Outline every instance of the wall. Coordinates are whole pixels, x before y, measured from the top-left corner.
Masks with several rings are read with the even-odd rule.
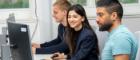
[[[37,10],[39,22],[39,28],[40,36],[40,40],[38,40],[42,42],[46,41],[50,41],[51,39],[52,33],[51,35],[52,29],[52,20],[51,16],[52,18],[51,11],[51,0],[37,0]]]

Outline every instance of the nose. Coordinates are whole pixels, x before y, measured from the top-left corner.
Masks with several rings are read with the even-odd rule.
[[[51,15],[53,16],[53,18],[57,19],[57,18],[56,14]]]
[[[67,19],[70,21],[72,21],[74,19],[71,17]]]
[[[53,12],[52,16],[55,17],[54,13]]]
[[[98,25],[99,21],[99,17],[96,17],[96,22]]]

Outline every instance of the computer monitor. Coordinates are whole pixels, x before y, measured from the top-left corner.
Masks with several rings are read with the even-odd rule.
[[[29,34],[29,30],[28,25],[24,24],[17,23],[13,22],[7,22],[8,26],[8,31],[10,43],[11,48],[10,46],[12,58],[14,60],[33,60],[31,50],[31,46]]]

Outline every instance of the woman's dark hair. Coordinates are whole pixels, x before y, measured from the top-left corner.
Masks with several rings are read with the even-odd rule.
[[[88,21],[85,10],[81,5],[78,4],[71,6],[69,10],[68,9],[67,18],[67,22],[68,24],[67,25],[65,36],[65,39],[69,47],[70,51],[69,55],[70,53],[70,55],[74,53],[76,48],[75,38],[76,40],[79,34],[80,33],[76,32],[73,28],[71,28],[68,22],[68,16],[68,15],[70,11],[74,11],[79,15],[83,17],[84,17],[84,22],[83,20],[82,25],[85,29],[86,28],[90,29],[93,33],[94,35],[95,33],[93,29],[92,29]],[[97,54],[99,54],[98,44],[98,40],[97,42]],[[97,38],[97,36],[95,35],[96,37],[93,38]],[[95,39],[97,40],[99,39]]]

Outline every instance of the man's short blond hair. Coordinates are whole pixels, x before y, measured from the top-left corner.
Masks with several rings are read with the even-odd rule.
[[[58,7],[62,10],[64,10],[68,11],[68,10],[71,6],[70,2],[66,0],[56,0],[56,2],[52,5],[55,6],[60,6]]]

